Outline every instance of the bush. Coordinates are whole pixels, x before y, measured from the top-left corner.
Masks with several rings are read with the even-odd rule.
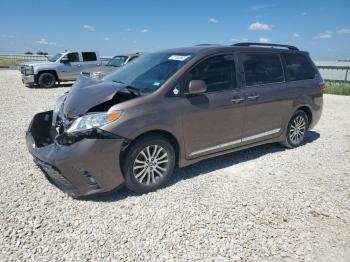
[[[349,96],[350,94],[350,83],[346,82],[328,82],[327,81],[326,86],[324,93],[328,94],[345,95]]]

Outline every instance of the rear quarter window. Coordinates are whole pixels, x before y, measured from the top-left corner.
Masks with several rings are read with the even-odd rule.
[[[282,55],[284,59],[286,68],[286,77],[287,81],[293,81],[300,80],[311,79],[315,78],[315,70],[308,58],[305,55],[301,54],[290,54],[286,53]]]
[[[83,60],[84,61],[97,61],[97,57],[95,53],[93,52],[82,52]]]
[[[283,82],[284,80],[283,70],[280,58],[278,54],[258,53],[242,53],[240,56],[245,76],[246,86],[251,86],[265,84],[280,82]]]

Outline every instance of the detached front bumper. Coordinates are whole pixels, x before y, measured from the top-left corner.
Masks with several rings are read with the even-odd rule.
[[[31,122],[28,130],[26,133],[26,141],[29,152],[33,155],[35,163],[43,170],[53,183],[73,197],[83,196],[110,191],[123,183],[124,179],[119,164],[119,157],[123,143],[125,139],[120,137],[109,139],[93,139],[85,138],[75,143],[68,145],[59,145],[54,142],[55,131],[51,124],[53,111],[47,111],[35,115]]]
[[[35,76],[33,75],[26,75],[22,74],[22,83],[25,84],[35,84]]]

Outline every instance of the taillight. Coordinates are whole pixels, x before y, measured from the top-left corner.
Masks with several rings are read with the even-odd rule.
[[[321,82],[320,84],[319,82],[319,87],[322,92],[324,91],[326,87],[326,83],[325,82]]]

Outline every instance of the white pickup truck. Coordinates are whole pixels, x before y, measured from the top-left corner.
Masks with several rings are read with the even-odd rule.
[[[39,85],[40,87],[49,88],[54,86],[58,82],[72,81],[76,80],[81,72],[97,72],[102,65],[102,62],[97,52],[91,51],[68,51],[70,52],[59,53],[50,57],[47,61],[36,61],[20,64],[20,69],[22,76],[22,81],[26,86]]]

